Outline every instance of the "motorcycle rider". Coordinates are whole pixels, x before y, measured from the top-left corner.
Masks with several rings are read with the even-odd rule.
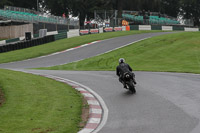
[[[125,59],[124,58],[120,58],[119,60],[119,64],[116,69],[116,74],[119,78],[119,80],[124,86],[125,89],[126,87],[124,80],[124,73],[128,72],[128,74],[129,72],[131,76],[132,75],[133,80],[134,84],[136,84],[135,75],[136,74],[132,73],[132,68],[128,65],[130,64],[125,63]]]

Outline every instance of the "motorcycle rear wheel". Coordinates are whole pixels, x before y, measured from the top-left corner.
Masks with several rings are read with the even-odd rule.
[[[132,94],[135,94],[136,92],[135,85],[134,87],[133,83],[129,82],[130,83],[127,83],[128,88]]]

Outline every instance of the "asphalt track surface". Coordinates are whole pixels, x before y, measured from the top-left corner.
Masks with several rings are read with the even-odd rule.
[[[24,61],[20,61],[12,63],[0,64],[0,67],[3,68],[31,68],[44,67],[53,66],[61,64],[64,64],[80,60],[94,56],[101,54],[120,47],[137,41],[143,39],[155,36],[172,33],[173,32],[164,32],[160,33],[150,33],[134,35],[125,36],[111,39],[109,39],[90,45],[70,51],[65,52],[55,55],[42,57],[40,58],[36,58],[29,60]]]
[[[115,76],[115,72],[100,71],[96,72],[94,71],[90,72],[86,71],[68,71],[34,70],[30,71],[44,74],[48,74],[72,80],[80,83],[87,86],[93,90],[102,97],[109,110],[107,122],[103,128],[98,133],[199,133],[200,131],[199,125],[200,113],[200,76],[192,74],[165,73],[153,72],[135,72],[137,81],[138,83],[136,87],[137,91],[137,94],[133,95],[128,92],[127,90],[123,89],[122,84],[118,82],[117,76]]]
[[[98,133],[200,133],[200,126],[199,122],[200,116],[200,75],[190,74],[171,73],[151,72],[135,72],[138,84],[136,85],[137,94],[133,95],[126,90],[122,88],[122,84],[119,83],[114,71],[107,72],[107,71],[90,72],[86,71],[61,71],[39,70],[27,70],[25,71],[35,72],[43,74],[47,74],[69,79],[80,83],[90,88],[102,97],[109,111],[107,122],[103,128]],[[79,60],[100,54],[135,41],[161,34],[168,34],[166,33],[152,33],[148,34],[134,35],[116,38],[107,40],[78,49],[56,55],[50,56],[12,63],[0,64],[0,68],[22,69],[27,68],[51,66],[54,65],[62,64]]]

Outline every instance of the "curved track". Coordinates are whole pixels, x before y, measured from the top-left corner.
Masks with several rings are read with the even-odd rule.
[[[137,95],[132,95],[127,92],[118,81],[117,77],[115,76],[115,72],[89,72],[81,71],[83,72],[65,71],[25,70],[27,71],[53,75],[64,78],[70,79],[80,83],[89,87],[99,94],[104,100],[109,110],[108,119],[106,125],[98,132],[103,133],[199,133],[200,129],[199,123],[200,115],[200,75],[190,74],[166,73],[142,72],[135,72],[138,83],[136,88],[137,90]],[[122,37],[107,40],[72,51],[60,54],[24,61],[14,63],[0,64],[0,67],[5,68],[19,69],[23,68],[42,67],[56,65],[70,62],[93,56],[113,49],[141,39],[162,34],[168,34],[166,33],[155,33],[151,34],[145,34]]]
[[[29,71],[57,76],[75,81],[85,85],[92,89],[102,97],[107,106],[109,111],[107,123],[105,125],[100,131],[99,133],[199,133],[200,106],[200,88],[199,90],[200,82],[200,76],[192,74],[165,73],[153,72],[135,72],[138,83],[136,88],[138,93],[135,95],[130,94],[129,92],[122,88],[122,84],[118,82],[118,78],[113,71],[109,72],[105,71],[99,72],[91,71],[93,72],[81,71],[78,72],[70,71],[29,70]]]
[[[0,64],[0,68],[29,68],[44,67],[53,66],[61,64],[64,64],[76,61],[94,56],[104,53],[109,51],[123,46],[140,40],[151,37],[160,35],[172,33],[173,32],[164,32],[160,33],[148,33],[144,34],[132,35],[115,38],[109,39],[90,45],[70,51],[60,53],[60,54],[53,55],[41,57],[28,60],[10,63],[2,64]]]

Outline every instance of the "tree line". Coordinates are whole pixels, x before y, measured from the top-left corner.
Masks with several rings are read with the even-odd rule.
[[[149,10],[152,12],[159,12],[163,14],[166,14],[173,17],[178,17],[176,16],[181,15],[186,19],[192,19],[194,22],[195,26],[200,26],[200,0],[30,0],[32,1],[22,0],[0,0],[0,8],[1,8],[5,5],[34,9],[37,9],[37,1],[39,1],[40,5],[46,10],[49,10],[52,14],[60,16],[64,13],[66,14],[71,13],[75,16],[79,15],[80,20],[80,24],[83,25],[83,22],[87,15],[87,19],[94,18],[94,10],[118,10],[118,17],[121,17],[122,11],[123,10],[130,10],[139,11],[144,10],[148,11]]]

